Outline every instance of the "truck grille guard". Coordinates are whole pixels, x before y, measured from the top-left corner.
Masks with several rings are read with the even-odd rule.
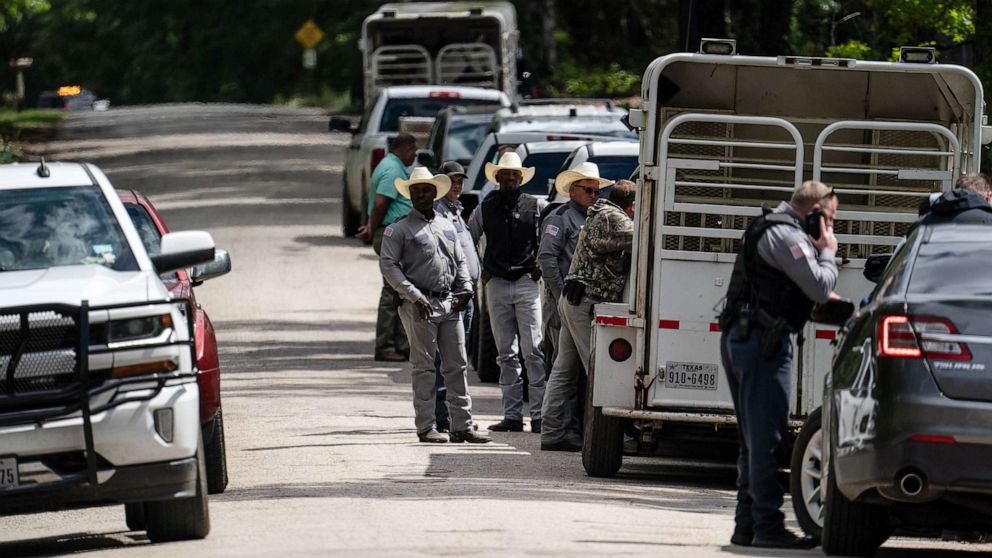
[[[26,306],[0,309],[0,427],[43,422],[78,412],[82,415],[87,470],[86,479],[91,486],[97,486],[97,456],[94,444],[92,416],[127,403],[151,400],[159,394],[169,381],[196,377],[192,308],[187,298],[112,305],[92,306],[85,300],[78,306],[58,304]],[[141,350],[183,345],[190,351],[191,372],[159,373],[120,378],[98,377],[90,373],[89,360],[90,355],[107,354],[131,348],[108,347],[96,349],[91,348],[90,313],[128,308],[182,304],[187,325],[187,339],[139,345]],[[42,389],[18,388],[18,367],[28,364],[23,357],[31,355],[30,348],[42,349],[32,355],[62,356],[65,361],[69,351],[74,352],[72,367],[63,366],[53,373],[29,373],[29,383],[47,380],[51,387]],[[120,393],[101,405],[91,406],[91,398],[137,383],[149,386],[130,394]],[[53,364],[50,358],[40,365],[34,363],[35,369]],[[40,321],[40,328],[31,326]]]

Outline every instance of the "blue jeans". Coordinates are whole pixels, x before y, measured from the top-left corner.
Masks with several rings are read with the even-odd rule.
[[[760,355],[759,344],[763,329],[753,327],[748,338],[740,340],[739,329],[735,323],[721,337],[721,355],[738,419],[740,450],[738,461],[738,502],[735,515],[736,531],[764,536],[776,536],[784,531],[784,515],[780,508],[783,504],[784,488],[777,480],[777,470],[787,448],[785,441],[788,424],[792,361],[792,346],[789,334],[782,334],[778,351],[769,359]]]
[[[435,367],[436,371],[435,380],[436,395],[435,418],[437,423],[449,422],[449,414],[446,399],[447,392],[441,372],[441,362],[440,353],[435,354]],[[465,332],[466,344],[471,331],[471,323],[474,312],[474,301],[470,299],[466,308],[462,313],[463,324]]]

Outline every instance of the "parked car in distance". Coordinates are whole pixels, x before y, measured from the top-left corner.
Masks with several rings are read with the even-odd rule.
[[[230,256],[225,250],[216,249],[214,261],[196,266],[190,270],[182,269],[164,274],[160,277],[174,299],[188,299],[194,314],[194,348],[197,366],[197,381],[200,397],[199,405],[200,421],[205,452],[208,492],[212,494],[223,493],[228,483],[224,426],[220,388],[220,368],[215,330],[206,312],[196,300],[193,287],[201,284],[206,280],[226,274],[231,270]],[[117,189],[117,193],[123,203],[136,229],[147,252],[152,256],[161,251],[161,238],[170,231],[162,216],[144,195],[137,191]]]
[[[793,483],[818,480],[817,492],[793,497],[802,527],[820,536],[826,555],[872,555],[897,527],[987,532],[992,520],[992,401],[992,282],[992,226],[944,224],[918,227],[892,257],[868,302],[840,331],[832,368],[827,375],[822,407],[810,416],[800,435],[793,461]],[[822,531],[817,533],[816,516],[822,517]]]
[[[70,111],[105,110],[109,108],[110,101],[106,99],[98,99],[93,92],[77,86],[64,86],[56,90],[43,91],[38,97],[37,108],[59,109]]]
[[[358,126],[353,127],[349,118],[336,116],[330,117],[329,130],[352,133],[352,138],[345,156],[345,165],[343,175],[342,228],[344,236],[354,236],[365,218],[369,196],[369,182],[374,168],[386,156],[389,139],[398,135],[401,117],[434,117],[441,110],[450,106],[509,106],[509,98],[500,91],[475,87],[453,86],[395,86],[382,88],[373,102],[369,104]]]
[[[485,137],[494,113],[498,107],[488,106],[475,106],[471,107],[453,106],[439,111],[427,142],[427,148],[418,153],[418,163],[436,170],[443,162],[454,160],[465,166],[470,163],[480,143]]]
[[[598,165],[600,176],[614,181],[622,179],[629,179],[638,166],[639,142],[622,140],[606,142],[591,142],[583,143],[572,152],[563,164],[561,171],[570,170],[585,162],[591,162]],[[557,191],[551,182],[547,189],[549,205],[557,205],[566,201]],[[601,191],[601,197],[608,194],[608,188]]]

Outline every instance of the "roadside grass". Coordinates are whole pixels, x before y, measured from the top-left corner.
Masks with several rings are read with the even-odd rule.
[[[277,95],[273,102],[277,104],[292,107],[312,107],[325,109],[329,114],[361,114],[362,110],[361,100],[357,103],[353,102],[349,91],[337,91],[323,87],[319,94],[298,94],[287,96]]]
[[[41,131],[54,125],[65,117],[64,111],[57,110],[35,109],[20,111],[9,109],[0,109],[0,164],[9,163],[23,160],[24,156],[23,150],[19,144],[20,140],[25,140],[27,135]]]

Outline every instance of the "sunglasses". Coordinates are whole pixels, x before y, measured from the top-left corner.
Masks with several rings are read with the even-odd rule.
[[[586,194],[598,196],[599,192],[598,188],[578,186],[579,185],[572,185],[572,188],[575,188],[584,191]]]

